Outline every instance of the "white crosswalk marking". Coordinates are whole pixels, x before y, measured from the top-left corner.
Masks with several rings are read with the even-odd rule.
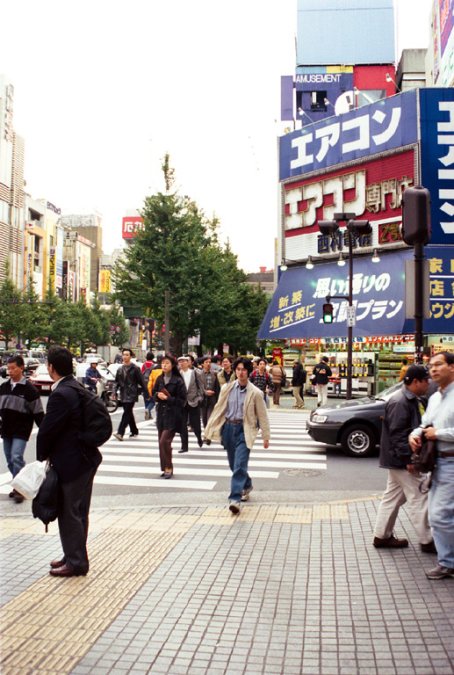
[[[104,460],[99,468],[95,480],[95,484],[104,485],[174,489],[213,490],[216,485],[216,479],[229,479],[231,475],[224,449],[217,442],[199,449],[194,435],[189,433],[189,452],[182,454],[177,453],[181,446],[179,434],[175,436],[173,446],[174,478],[170,481],[160,478],[160,470],[157,429],[153,422],[148,421],[139,423],[139,436],[130,440],[126,434],[122,443],[113,437],[101,448]],[[308,435],[305,428],[306,416],[295,413],[270,410],[269,414],[271,430],[271,440],[269,450],[264,450],[261,441],[260,432],[250,457],[249,468],[251,476],[259,488],[259,479],[277,479],[282,471],[290,469],[299,470],[327,470],[325,446],[314,442]]]

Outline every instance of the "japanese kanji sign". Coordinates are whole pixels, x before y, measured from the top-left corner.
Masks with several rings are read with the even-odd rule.
[[[331,117],[295,131],[280,138],[280,180],[284,180],[292,176],[296,176],[404,146],[417,142],[416,91],[409,91],[354,110],[336,117]]]
[[[348,295],[348,272],[333,262],[315,266],[313,270],[308,270],[304,267],[291,268],[282,274],[278,287],[266,313],[258,334],[259,339],[338,337],[346,336],[348,304],[346,299],[332,299],[334,320],[332,324],[323,324],[322,315],[322,307],[326,296]],[[374,265],[368,257],[355,258],[354,263],[353,290],[353,300],[356,316],[356,324],[353,330],[355,336],[365,336],[381,334],[400,334],[412,331],[412,322],[405,320],[405,260],[411,257],[411,251],[400,251],[382,256],[380,264]]]
[[[432,244],[454,245],[454,89],[438,89],[419,89],[421,117],[421,131],[422,185],[430,191],[431,198]]]

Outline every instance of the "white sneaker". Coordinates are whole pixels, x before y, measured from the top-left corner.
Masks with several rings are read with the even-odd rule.
[[[231,501],[229,505],[229,509],[233,515],[237,515],[240,513],[241,509],[241,502]]]
[[[123,441],[123,436],[118,433],[114,433],[113,435],[117,440],[122,441]]]
[[[252,491],[253,487],[251,486],[250,488],[243,490],[243,492],[241,498],[241,502],[246,502],[249,500],[251,491]]]

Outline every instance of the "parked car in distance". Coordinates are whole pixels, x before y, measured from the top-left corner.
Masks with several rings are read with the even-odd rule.
[[[403,387],[401,382],[384,390],[375,397],[364,397],[339,403],[332,407],[318,408],[312,411],[309,419],[306,424],[309,434],[313,440],[330,445],[341,445],[343,452],[347,455],[353,457],[368,457],[376,452],[376,447],[380,440],[382,423],[386,403],[390,396]]]
[[[40,364],[41,362],[37,359],[36,358],[24,357],[24,373],[27,378],[33,373]]]
[[[40,392],[44,394],[46,393],[50,394],[51,388],[53,381],[49,374],[48,375],[47,365],[43,364],[40,364],[29,378],[29,382],[35,386]]]

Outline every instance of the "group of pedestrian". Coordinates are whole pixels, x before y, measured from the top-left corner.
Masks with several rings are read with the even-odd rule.
[[[388,470],[387,486],[378,510],[373,542],[374,547],[399,549],[408,547],[408,539],[394,536],[394,528],[399,508],[407,502],[410,517],[418,536],[421,552],[437,554],[437,565],[426,572],[427,579],[438,580],[454,576],[454,352],[440,352],[431,358],[429,368],[419,365],[411,365],[405,370],[402,389],[391,396],[386,405],[380,445],[380,466]],[[427,477],[418,471],[417,456],[421,449],[423,439],[436,443],[436,464],[431,476],[430,490],[426,489]],[[429,376],[438,388],[427,400],[427,395],[430,391]]]

